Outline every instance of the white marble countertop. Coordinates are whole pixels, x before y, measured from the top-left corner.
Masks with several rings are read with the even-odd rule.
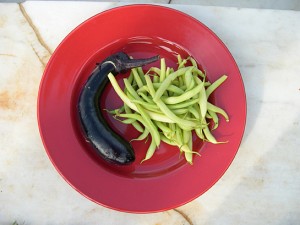
[[[53,51],[64,37],[81,22],[99,12],[119,5],[122,3],[80,2],[26,2],[22,4],[0,4],[0,221],[0,225],[15,224],[138,224],[142,225],[183,224],[215,224],[300,224],[300,81],[300,12],[288,11],[178,5],[166,5],[187,13],[201,21],[214,31],[226,44],[236,60],[242,74],[246,90],[248,111],[246,131],[237,156],[225,175],[207,192],[195,200],[177,209],[153,214],[132,214],[118,212],[98,205],[82,196],[66,183],[53,167],[45,152],[39,135],[36,114],[36,102],[39,83],[45,66]]]

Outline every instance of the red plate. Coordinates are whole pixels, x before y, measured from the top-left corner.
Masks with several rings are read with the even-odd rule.
[[[229,51],[216,35],[200,22],[181,12],[165,7],[149,5],[132,5],[112,9],[96,15],[79,26],[66,37],[53,54],[46,68],[41,82],[38,100],[38,117],[41,136],[50,159],[58,171],[72,187],[85,196],[95,202],[113,209],[129,212],[157,212],[177,207],[194,199],[209,189],[224,173],[234,158],[239,147],[244,130],[246,117],[246,99],[242,79],[237,66]],[[118,51],[123,51],[136,58],[152,56],[158,54],[165,58],[168,66],[176,66],[176,54],[179,53],[184,57],[191,55],[207,73],[208,79],[214,81],[222,75],[227,74],[228,78],[224,84],[216,90],[212,98],[215,104],[226,110],[230,117],[230,123],[225,122],[221,117],[219,128],[213,133],[219,141],[230,141],[226,144],[215,145],[194,140],[195,150],[199,150],[201,157],[195,156],[193,166],[187,164],[176,148],[162,144],[151,160],[140,165],[140,161],[144,156],[150,142],[133,142],[137,160],[133,165],[124,167],[109,165],[97,157],[83,137],[79,124],[76,106],[80,90],[97,62],[101,62],[104,58]],[[130,125],[124,125],[105,114],[109,124],[128,141],[138,135]],[[120,106],[121,102],[109,85],[106,89],[102,101],[102,108],[110,109]],[[123,74],[117,77],[122,78]]]

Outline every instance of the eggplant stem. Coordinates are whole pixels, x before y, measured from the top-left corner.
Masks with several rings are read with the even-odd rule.
[[[160,56],[158,55],[153,57],[142,59],[131,59],[126,53],[122,52],[115,53],[117,54],[112,55],[104,60],[101,64],[101,68],[106,64],[111,64],[113,65],[115,69],[113,72],[113,74],[124,73],[128,71],[130,69],[137,67],[145,66],[146,65],[154,62],[158,60],[159,60]]]

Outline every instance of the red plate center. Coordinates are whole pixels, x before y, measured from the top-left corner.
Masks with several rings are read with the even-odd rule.
[[[132,141],[131,143],[135,151],[136,159],[134,163],[128,166],[118,166],[107,163],[103,160],[95,153],[90,145],[86,142],[83,134],[80,129],[77,107],[80,91],[89,76],[93,70],[97,62],[101,62],[101,55],[105,54],[109,55],[110,52],[117,52],[122,51],[135,58],[145,58],[158,55],[166,60],[166,64],[176,70],[178,66],[177,61],[177,55],[180,54],[183,59],[191,55],[180,46],[172,42],[155,37],[135,37],[127,39],[121,39],[116,41],[97,52],[85,65],[78,77],[78,80],[74,89],[73,94],[74,95],[71,110],[74,114],[74,127],[78,133],[78,139],[81,139],[83,147],[93,160],[97,161],[99,165],[121,175],[132,177],[145,178],[156,176],[160,176],[165,173],[168,173],[182,166],[186,163],[184,155],[181,155],[178,147],[171,146],[161,142],[160,146],[150,160],[141,163],[145,156],[152,139],[145,141]],[[129,141],[138,137],[140,133],[134,129],[132,125],[126,125],[115,119],[110,114],[103,110],[102,112],[107,122],[116,132]],[[109,82],[100,100],[101,109],[111,110],[121,107],[123,103],[116,93]],[[199,152],[203,142],[194,135],[193,149]],[[125,74],[120,74],[116,77],[121,87],[124,87],[123,78],[128,77],[129,73]],[[160,61],[143,67],[145,72],[152,66],[160,67]]]

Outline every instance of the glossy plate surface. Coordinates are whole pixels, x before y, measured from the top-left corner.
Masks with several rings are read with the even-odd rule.
[[[212,31],[195,19],[181,12],[160,6],[144,5],[132,5],[112,9],[96,15],[79,26],[66,37],[53,54],[46,68],[41,82],[38,100],[38,117],[40,132],[47,154],[58,171],[71,186],[89,199],[107,207],[122,211],[143,213],[161,211],[177,207],[194,199],[209,189],[225,172],[236,155],[243,135],[246,118],[246,99],[243,83],[237,66],[233,58],[225,46]],[[83,137],[78,118],[77,103],[81,88],[94,68],[96,63],[100,62],[108,56],[119,51],[123,51],[135,58],[148,57],[158,54],[166,59],[167,66],[176,67],[176,54],[180,53],[184,57],[190,55],[196,59],[200,67],[207,72],[207,76],[210,81],[214,81],[224,74],[228,75],[226,82],[213,93],[212,100],[216,105],[225,109],[230,118],[229,124],[221,117],[219,128],[212,133],[220,141],[228,141],[228,143],[215,145],[194,139],[194,149],[201,153],[202,157],[194,156],[194,162],[192,166],[186,163],[184,157],[179,155],[179,150],[163,143],[151,160],[140,164],[150,143],[142,141],[133,143],[136,155],[136,160],[134,164],[125,167],[109,165],[97,156]],[[129,141],[139,135],[131,126],[122,124],[103,112],[110,126]],[[109,84],[101,100],[101,108],[112,109],[121,106],[121,102]],[[121,84],[122,78],[129,74],[117,76]],[[158,62],[144,67],[159,66]]]

